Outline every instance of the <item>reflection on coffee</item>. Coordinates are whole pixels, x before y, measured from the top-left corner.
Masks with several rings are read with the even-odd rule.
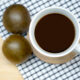
[[[35,38],[39,46],[46,51],[53,53],[58,53],[63,51],[69,48],[70,46],[73,42],[75,35],[75,31],[74,26],[71,20],[65,16],[61,14],[55,13],[51,14],[49,14],[41,18],[38,22],[35,29]]]

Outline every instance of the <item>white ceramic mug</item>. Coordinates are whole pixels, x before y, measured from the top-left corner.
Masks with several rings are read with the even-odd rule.
[[[68,61],[72,59],[75,55],[75,53],[80,53],[80,46],[79,41],[80,33],[79,24],[74,15],[67,10],[59,7],[51,7],[44,9],[35,15],[31,22],[29,30],[29,39],[32,46],[33,52],[34,54],[42,60],[49,63],[63,63]],[[50,13],[57,13],[65,15],[67,17],[73,22],[75,30],[75,36],[74,40],[72,44],[69,48],[62,52],[60,52],[57,54],[48,52],[44,50],[38,45],[36,41],[34,32],[36,27],[37,22],[44,16],[48,14],[52,14]]]

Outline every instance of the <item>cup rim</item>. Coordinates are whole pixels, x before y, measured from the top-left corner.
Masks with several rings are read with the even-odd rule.
[[[39,13],[36,14],[32,20],[30,24],[30,27],[29,27],[29,37],[32,45],[37,51],[40,52],[40,54],[44,55],[49,57],[61,57],[66,55],[69,54],[70,52],[73,51],[73,50],[77,45],[79,40],[79,36],[80,34],[79,34],[79,24],[78,24],[78,21],[76,20],[75,16],[67,10],[63,8],[60,7],[49,7],[42,10]],[[75,38],[71,46],[67,49],[66,50],[58,53],[51,53],[51,52],[48,52],[42,49],[38,44],[35,38],[35,35],[34,35],[34,30],[36,26],[35,26],[37,23],[36,22],[38,22],[43,16],[45,16],[45,15],[43,15],[44,14],[44,12],[48,11],[47,12],[50,10],[53,10],[54,11],[54,10],[57,10],[58,11],[59,10],[59,11],[64,11],[66,14],[68,14],[69,16],[67,16],[70,19],[69,16],[72,17],[75,20],[74,22],[71,20],[73,23],[76,31],[76,35],[75,35]],[[43,16],[42,17],[40,17],[42,13]],[[51,13],[48,13],[48,14],[51,14]],[[39,20],[36,19],[39,18]],[[65,15],[66,16],[64,13],[63,15]],[[51,12],[54,13],[54,12]],[[58,12],[59,13],[59,12]],[[46,15],[47,15],[47,14]],[[74,23],[75,22],[75,23]]]

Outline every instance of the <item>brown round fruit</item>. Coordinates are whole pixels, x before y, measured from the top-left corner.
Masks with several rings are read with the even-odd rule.
[[[17,64],[22,62],[28,59],[28,58],[31,54],[32,53],[30,45],[27,40],[23,37],[19,35],[12,35],[8,37],[4,42],[2,47],[3,53],[6,57],[8,59],[13,62]]]
[[[22,5],[18,4],[14,4],[14,5],[9,6],[4,13],[3,18],[3,23],[5,27],[9,32],[16,33],[22,33],[27,31],[31,20],[30,17],[28,10]]]

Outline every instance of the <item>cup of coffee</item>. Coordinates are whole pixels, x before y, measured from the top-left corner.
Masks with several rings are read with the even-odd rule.
[[[74,15],[67,10],[59,7],[51,7],[44,9],[35,15],[31,22],[29,30],[29,34],[28,37],[32,47],[33,52],[37,57],[46,62],[51,63],[64,63],[72,59],[75,55],[80,53],[80,46],[79,41],[80,33],[79,24],[76,19]]]

